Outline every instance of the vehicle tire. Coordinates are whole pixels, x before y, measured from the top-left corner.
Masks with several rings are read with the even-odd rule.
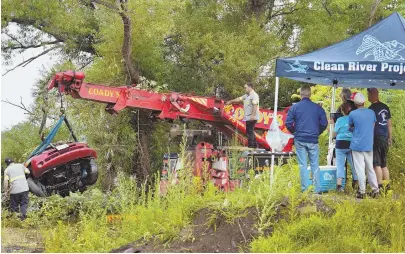
[[[86,177],[82,181],[84,185],[91,185],[95,184],[98,178],[98,169],[94,159],[91,159],[90,162],[90,167],[87,173],[88,173]]]
[[[29,188],[29,191],[36,195],[36,196],[41,197],[45,197],[47,196],[45,192],[42,189],[37,183],[35,183],[34,179],[31,178],[33,177],[28,177],[27,180]]]

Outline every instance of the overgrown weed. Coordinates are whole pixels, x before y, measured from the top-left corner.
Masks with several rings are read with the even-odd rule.
[[[178,237],[182,229],[189,227],[196,212],[204,208],[212,211],[212,220],[221,215],[229,222],[246,215],[248,207],[255,207],[258,215],[256,226],[260,236],[250,244],[253,252],[401,252],[405,251],[405,196],[394,197],[390,194],[376,200],[366,199],[360,202],[353,199],[343,199],[338,202],[326,202],[335,210],[334,214],[315,213],[308,216],[300,216],[297,209],[301,203],[311,201],[309,194],[300,192],[299,171],[294,162],[281,166],[275,166],[274,181],[270,184],[270,172],[264,172],[257,176],[251,175],[249,179],[245,179],[242,187],[232,192],[219,191],[210,181],[203,185],[202,179],[195,179],[191,172],[192,166],[185,152],[181,152],[183,167],[178,173],[178,184],[169,184],[167,194],[163,196],[159,192],[159,179],[146,192],[146,186],[137,186],[136,181],[123,173],[118,175],[116,187],[109,193],[103,193],[97,189],[92,189],[82,194],[73,194],[65,199],[55,195],[46,199],[32,198],[29,215],[26,221],[21,222],[16,218],[7,216],[7,212],[3,213],[2,227],[27,227],[39,230],[42,235],[46,252],[107,252],[130,243],[142,244],[153,239],[168,243]],[[190,239],[197,236],[188,236]]]
[[[253,252],[405,252],[405,201],[403,196],[401,199],[394,199],[390,198],[383,198],[375,200],[371,199],[367,199],[359,201],[354,200],[345,200],[334,206],[336,212],[332,215],[320,213],[315,213],[308,216],[300,216],[294,221],[282,221],[276,225],[271,236],[260,237],[251,243]]]

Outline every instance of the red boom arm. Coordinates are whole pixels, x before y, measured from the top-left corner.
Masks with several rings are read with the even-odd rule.
[[[138,89],[134,86],[130,87],[126,86],[116,87],[87,83],[83,82],[85,76],[83,72],[66,71],[56,74],[54,78],[48,83],[48,89],[58,88],[61,93],[70,94],[72,97],[99,102],[107,103],[106,110],[111,113],[117,113],[127,107],[145,109],[151,110],[157,113],[160,119],[176,119],[183,118],[206,121],[210,122],[221,130],[228,134],[235,134],[235,127],[238,133],[246,134],[246,126],[243,121],[244,111],[241,105],[236,105],[225,106],[224,101],[213,97],[206,97],[190,95],[184,95],[173,92],[169,93],[157,93],[145,90]],[[265,109],[260,109],[260,118],[255,128],[267,131],[271,123],[273,116],[273,111]],[[270,151],[270,147],[265,138],[265,133],[262,137],[256,133],[256,139],[260,147]],[[286,118],[286,110],[277,115],[281,131],[288,133],[284,123]],[[246,145],[247,141],[243,136],[237,135],[238,139]],[[290,144],[283,150],[287,152],[291,151],[292,138]]]

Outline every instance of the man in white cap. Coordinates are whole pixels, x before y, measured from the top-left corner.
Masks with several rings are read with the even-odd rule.
[[[360,93],[357,93],[354,98],[354,102],[358,108],[349,114],[349,124],[353,132],[353,136],[351,141],[350,148],[352,152],[355,171],[358,177],[359,190],[357,194],[357,198],[364,198],[366,190],[366,172],[367,174],[368,181],[372,189],[371,195],[374,197],[378,197],[379,191],[376,174],[373,165],[373,147],[374,129],[376,118],[374,111],[370,109],[364,108],[364,105],[366,100],[364,95]]]

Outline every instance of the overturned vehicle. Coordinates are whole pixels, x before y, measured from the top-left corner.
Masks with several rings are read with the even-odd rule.
[[[27,180],[30,192],[40,197],[44,197],[56,194],[63,196],[67,196],[71,192],[84,191],[87,187],[96,183],[98,176],[98,171],[95,161],[97,154],[95,150],[91,148],[85,143],[79,142],[71,130],[70,126],[66,118],[63,115],[47,137],[31,154],[24,165],[30,170],[30,174]],[[62,122],[66,123],[70,130],[75,142],[52,144],[51,142]]]

